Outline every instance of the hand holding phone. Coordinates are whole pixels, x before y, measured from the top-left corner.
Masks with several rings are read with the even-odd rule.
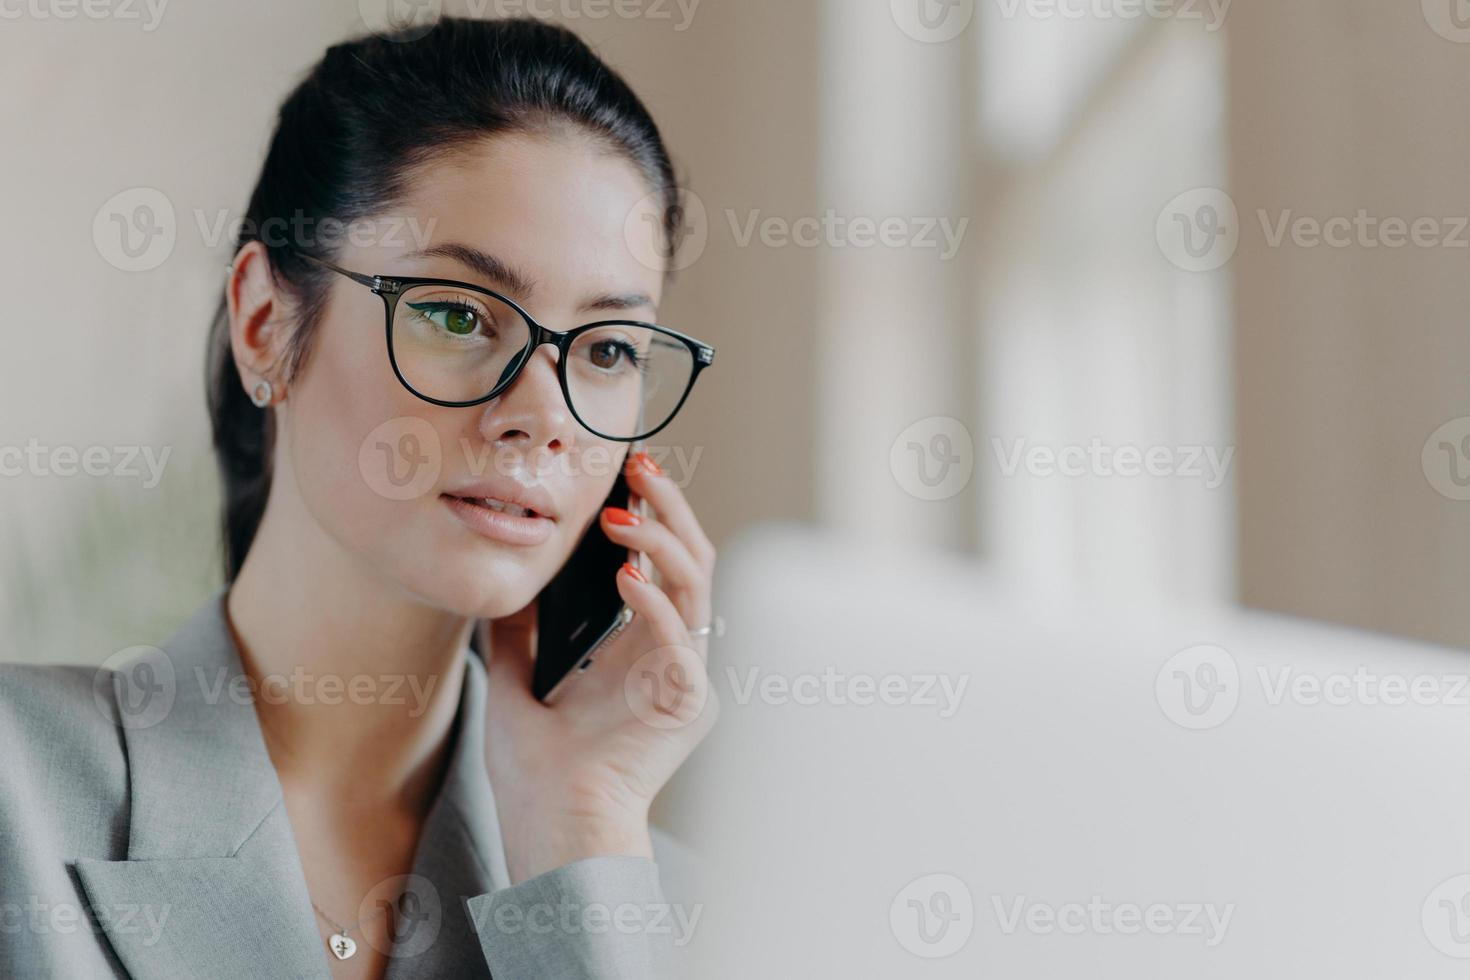
[[[513,615],[482,623],[481,648],[486,654],[485,765],[495,796],[512,883],[582,858],[603,855],[651,856],[647,816],[652,800],[718,718],[718,700],[707,670],[706,636],[695,634],[710,620],[714,550],[680,489],[645,456],[625,470],[629,487],[628,503],[641,496],[650,510],[637,524],[620,524],[599,514],[599,533],[610,543],[607,578],[622,601],[614,606],[602,591],[571,604],[586,609],[597,603],[616,618],[625,603],[638,615],[598,652],[595,638],[562,644],[572,667],[550,707],[534,696],[539,644],[537,621],[548,621],[537,600]],[[621,568],[630,548],[646,554],[658,578]],[[574,666],[591,651],[597,666],[580,674]],[[592,624],[604,622],[602,613],[585,618]]]

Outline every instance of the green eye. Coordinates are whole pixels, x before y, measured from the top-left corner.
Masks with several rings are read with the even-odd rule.
[[[459,304],[440,302],[411,303],[410,305],[421,318],[450,334],[457,336],[468,336],[474,333],[480,321],[477,311]]]
[[[478,320],[473,311],[459,309],[446,311],[444,327],[450,332],[461,335],[472,333]]]

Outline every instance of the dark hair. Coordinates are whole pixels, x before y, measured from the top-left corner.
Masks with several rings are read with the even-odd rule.
[[[325,306],[328,274],[299,257],[294,249],[332,259],[321,241],[304,242],[269,233],[271,228],[322,227],[323,218],[348,224],[380,214],[405,197],[420,169],[454,150],[496,134],[540,132],[570,124],[629,158],[662,198],[666,248],[683,220],[673,166],[654,121],[627,83],[570,30],[531,19],[480,20],[444,18],[426,32],[368,36],[333,46],[285,101],[235,246],[259,239],[267,250],[273,281],[297,301],[300,318],[288,341],[283,366],[286,381],[301,369]],[[222,300],[211,326],[207,383],[214,443],[224,492],[223,537],[226,582],[236,578],[263,516],[272,476],[273,412],[255,407],[245,391],[231,352],[226,304]]]

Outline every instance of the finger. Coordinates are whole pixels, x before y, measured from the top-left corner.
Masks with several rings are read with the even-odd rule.
[[[646,580],[640,572],[630,564],[625,563],[617,574],[617,589],[625,603],[643,618],[655,643],[661,645],[690,646],[689,629],[671,599],[656,585]]]
[[[692,630],[703,626],[709,615],[711,581],[709,575],[695,560],[682,540],[660,521],[640,517],[620,508],[605,508],[600,516],[602,529],[612,541],[649,555],[658,571],[664,588],[678,609],[686,626]]]
[[[715,548],[705,534],[686,497],[670,478],[661,471],[647,453],[637,453],[630,456],[625,470],[630,487],[653,506],[659,519],[679,537],[699,564],[712,573],[716,555]]]
[[[627,644],[604,679],[622,687],[626,703],[641,720],[660,728],[687,728],[697,733],[700,729],[694,722],[703,719],[704,709],[714,695],[707,671],[707,661],[701,646],[691,641],[670,600],[653,583],[641,582],[628,565],[618,575],[619,589],[628,605],[644,616],[653,645]]]

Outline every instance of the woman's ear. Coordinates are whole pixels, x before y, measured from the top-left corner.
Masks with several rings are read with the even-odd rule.
[[[231,350],[243,385],[256,403],[266,408],[285,395],[285,380],[280,371],[286,340],[285,304],[273,279],[268,255],[263,244],[257,240],[246,243],[236,255],[230,269],[226,291]]]

